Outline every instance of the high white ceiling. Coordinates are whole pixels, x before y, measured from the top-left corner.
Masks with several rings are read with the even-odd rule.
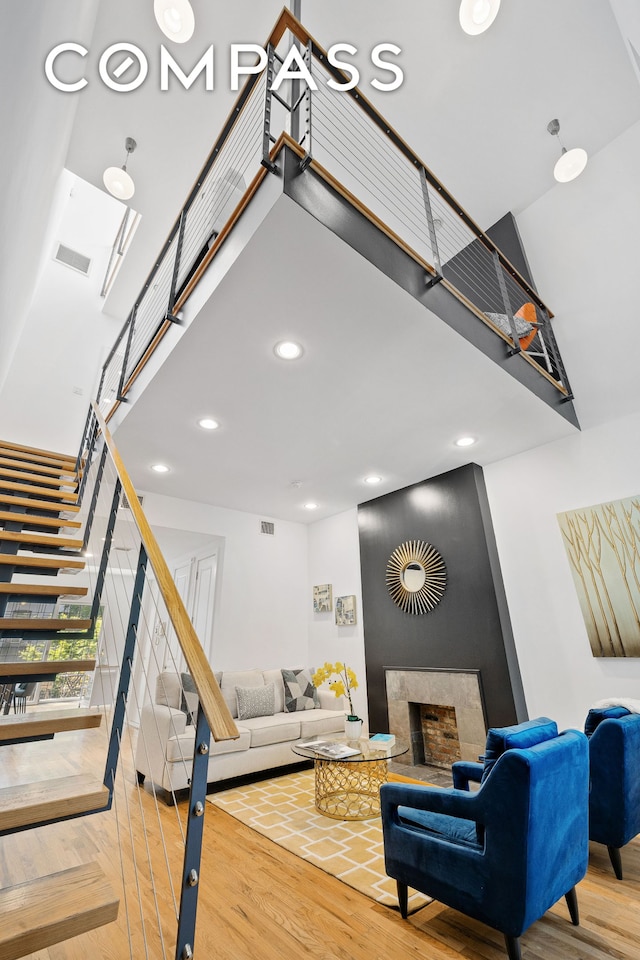
[[[298,507],[301,489],[330,513],[466,461],[450,444],[454,429],[482,433],[484,445],[473,458],[486,463],[571,430],[537,400],[513,392],[514,383],[308,218],[309,246],[330,263],[331,287],[302,264],[292,280],[290,267],[300,250],[295,245],[275,264],[266,230],[255,238],[242,270],[230,273],[215,301],[234,324],[196,324],[118,432],[140,487],[271,515],[311,521]],[[459,31],[456,0],[350,0],[302,0],[302,20],[323,46],[346,40],[360,48],[365,93],[482,226],[487,227],[507,211],[520,212],[553,187],[552,169],[559,147],[546,131],[547,121],[559,116],[566,145],[583,145],[592,157],[640,118],[640,90],[610,4],[604,0],[508,0],[488,33],[472,39]],[[0,210],[17,218],[18,249],[8,245],[1,278],[3,299],[27,310],[29,279],[35,279],[48,190],[62,165],[99,187],[104,166],[123,162],[126,135],[139,143],[128,167],[137,184],[133,203],[143,219],[104,310],[114,318],[114,335],[124,319],[234,101],[228,82],[228,52],[231,42],[264,42],[282,6],[271,0],[241,0],[225,5],[192,0],[198,26],[193,40],[171,51],[188,70],[211,42],[216,47],[216,90],[159,91],[159,44],[166,41],[155,25],[152,0],[55,0],[24,0],[9,11],[10,24],[2,39],[4,104],[6,176],[0,187]],[[149,56],[150,74],[143,87],[127,95],[110,91],[97,78],[97,62],[108,45],[118,40],[137,44]],[[41,73],[45,55],[57,42],[81,41],[91,50],[83,64],[90,85],[72,96],[50,90]],[[300,366],[283,372],[268,354],[282,319],[282,292],[292,290],[298,337],[310,346]],[[367,52],[380,40],[399,44],[405,81],[396,93],[379,93],[368,86]],[[203,454],[201,432],[187,428],[180,409],[198,411],[208,399],[224,425]],[[271,224],[286,247],[292,221],[303,215],[282,201]],[[177,464],[192,464],[188,479],[179,466],[164,478],[149,478],[148,463],[173,458]],[[385,474],[385,489],[364,492],[360,480],[370,470]],[[8,336],[6,309],[0,329],[0,345]],[[447,418],[435,400],[447,397]],[[300,490],[286,486],[298,478],[306,483]],[[202,380],[193,375],[204,364]]]

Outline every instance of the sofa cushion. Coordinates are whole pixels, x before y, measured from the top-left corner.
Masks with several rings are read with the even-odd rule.
[[[265,685],[269,683],[274,683],[274,693],[275,697],[274,704],[274,713],[284,712],[284,686],[281,669],[270,669],[263,672],[264,681]]]
[[[300,738],[300,721],[290,714],[280,713],[273,716],[256,718],[243,721],[243,727],[251,732],[251,747],[256,747],[296,740]],[[296,761],[292,753],[292,762]]]
[[[312,711],[305,712],[300,715],[300,738],[310,738],[314,736],[339,733],[344,735],[344,714],[340,712],[318,708]]]
[[[182,689],[179,675],[171,671],[167,671],[159,674],[156,681],[155,703],[175,709],[181,709],[181,703]]]
[[[195,741],[195,728],[190,726],[184,734],[172,737],[167,741],[166,750],[166,762],[188,762],[190,771],[193,757]],[[234,740],[215,741],[211,738],[209,756],[247,751],[251,745],[251,736],[249,731],[238,726],[239,738]]]
[[[487,735],[484,757],[484,769],[481,782],[486,780],[496,762],[503,753],[510,749],[526,749],[558,736],[557,724],[548,718],[542,717],[511,726],[496,728],[490,728]]]
[[[220,685],[222,693],[233,718],[238,718],[236,686],[249,687],[259,687],[264,685],[264,679],[262,671],[254,670],[243,671],[223,671],[222,677],[222,681]]]
[[[284,711],[290,713],[315,709],[319,704],[318,694],[311,677],[316,672],[311,667],[291,670],[283,669],[282,674],[284,686]]]
[[[236,690],[238,709],[238,719],[241,721],[259,717],[273,716],[275,699],[274,684],[268,683],[261,687],[247,687],[237,686]]]

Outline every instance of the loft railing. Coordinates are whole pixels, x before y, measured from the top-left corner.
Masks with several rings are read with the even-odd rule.
[[[563,401],[573,397],[551,324],[552,313],[535,290],[358,88],[337,92],[326,85],[330,78],[344,85],[350,78],[328,63],[327,53],[286,8],[266,43],[268,63],[262,74],[249,76],[104,365],[96,402],[108,420],[125,396],[162,337],[168,331],[232,227],[269,171],[275,171],[277,157],[285,144],[300,155],[302,170],[309,166],[424,268],[426,287],[441,283],[505,343],[508,354],[519,355],[557,388]],[[296,42],[319,89],[312,91],[306,84],[286,82],[277,93],[270,89],[287,49]]]
[[[111,792],[116,825],[125,911],[121,922],[130,954],[187,960],[193,955],[210,738],[216,741],[236,738],[238,733],[198,637],[112,437],[96,405],[92,406],[86,432],[88,440],[80,459],[85,464],[82,514],[94,606],[100,605],[104,611],[92,700],[103,705],[111,717],[104,782]],[[198,707],[192,718],[195,729],[192,755],[183,758],[190,782],[185,831],[183,812],[176,806],[174,812],[180,843],[166,841],[166,806],[159,809],[158,796],[165,793],[154,784],[138,785],[136,757],[158,748],[155,743],[141,742],[142,732],[136,730],[141,711],[155,707],[158,678],[165,671],[190,676],[197,692]]]

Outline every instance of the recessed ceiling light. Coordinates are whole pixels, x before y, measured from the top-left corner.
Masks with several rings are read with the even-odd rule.
[[[371,475],[364,478],[364,482],[368,484],[373,485],[380,483],[382,479],[380,476],[375,475]]]
[[[151,466],[152,470],[158,473],[164,473],[169,472],[169,467],[163,464],[155,464]]]
[[[459,447],[466,447],[472,445],[476,442],[476,438],[468,436],[463,436],[455,441],[455,445]]]
[[[314,510],[318,508],[318,504],[314,502],[309,502],[304,504],[304,508],[308,510]]]
[[[284,340],[277,343],[274,347],[274,352],[280,359],[291,360],[297,359],[303,355],[303,349],[301,345],[293,341]]]
[[[501,0],[462,0],[459,11],[459,21],[462,28],[468,35],[478,35],[487,30],[491,25],[497,16],[500,6]]]
[[[195,25],[194,13],[189,0],[154,0],[154,14],[158,25],[164,34],[174,42],[183,43],[189,40],[193,34]]]
[[[203,418],[198,420],[198,425],[202,428],[206,430],[215,430],[219,428],[219,423],[217,420],[210,418]]]

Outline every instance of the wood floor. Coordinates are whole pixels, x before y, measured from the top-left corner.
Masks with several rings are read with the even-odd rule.
[[[382,907],[207,804],[195,957],[204,960],[274,960],[307,956],[321,960],[406,960],[413,957],[434,960],[505,960],[502,936],[435,902],[405,921],[395,911]],[[589,873],[578,889],[582,926],[572,927],[563,901],[529,929],[521,939],[524,960],[640,960],[640,841],[634,841],[622,852],[626,881],[615,880],[604,848],[592,844]],[[125,876],[131,868],[126,853],[128,838],[118,837],[114,813],[103,813],[1,838],[0,887],[96,858],[119,890],[122,858]],[[0,748],[0,786],[78,773],[83,772],[99,773],[104,755],[104,733],[96,729],[59,734],[53,742]],[[127,886],[138,884],[144,906],[141,912],[121,908],[118,922],[31,955],[32,960],[123,960],[130,956],[127,928],[138,935],[146,919],[156,912],[148,878],[127,876]],[[154,801],[147,789],[140,792],[140,802],[129,763],[117,801],[132,811],[133,833],[140,836],[144,817],[150,835],[151,860],[161,845]],[[179,818],[184,821],[185,803],[176,811],[159,805],[159,816],[166,848],[178,851],[181,841]],[[158,907],[165,922],[165,955],[173,959],[172,904],[165,894]],[[137,946],[132,955],[157,960],[164,955],[158,944],[151,943],[147,953]]]

